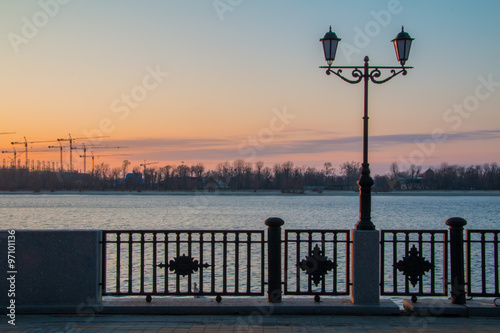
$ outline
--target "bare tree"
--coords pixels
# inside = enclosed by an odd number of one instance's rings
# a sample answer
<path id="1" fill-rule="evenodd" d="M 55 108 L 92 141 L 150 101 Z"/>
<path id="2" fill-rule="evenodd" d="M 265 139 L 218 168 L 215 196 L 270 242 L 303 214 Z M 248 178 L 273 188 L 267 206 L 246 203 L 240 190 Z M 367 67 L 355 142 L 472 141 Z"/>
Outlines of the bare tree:
<path id="1" fill-rule="evenodd" d="M 354 162 L 344 162 L 340 167 L 340 172 L 341 174 L 344 178 L 344 183 L 348 188 L 352 189 L 355 187 L 356 181 L 359 177 L 360 171 L 360 166 L 361 166 L 360 162 L 356 162 L 352 161 Z"/>
<path id="2" fill-rule="evenodd" d="M 122 163 L 122 166 L 123 178 L 127 177 L 126 176 L 128 167 L 131 163 L 130 161 L 126 160 L 125 159 Z"/>
<path id="3" fill-rule="evenodd" d="M 191 170 L 194 176 L 200 178 L 203 176 L 203 173 L 205 169 L 204 165 L 200 163 L 196 163 L 198 164 L 191 166 Z"/>
<path id="4" fill-rule="evenodd" d="M 399 172 L 400 172 L 398 163 L 397 162 L 393 162 L 390 166 L 390 168 L 391 178 L 397 180 L 399 176 Z"/>

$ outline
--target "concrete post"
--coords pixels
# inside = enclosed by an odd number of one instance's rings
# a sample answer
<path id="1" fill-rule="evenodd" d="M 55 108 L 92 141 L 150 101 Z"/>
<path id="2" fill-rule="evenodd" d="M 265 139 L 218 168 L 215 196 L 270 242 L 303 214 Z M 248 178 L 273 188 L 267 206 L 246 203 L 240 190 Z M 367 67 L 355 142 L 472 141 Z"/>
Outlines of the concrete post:
<path id="1" fill-rule="evenodd" d="M 268 227 L 268 301 L 272 303 L 280 303 L 282 296 L 282 285 L 281 248 L 281 226 L 285 223 L 281 218 L 271 217 L 266 220 L 265 223 Z"/>
<path id="2" fill-rule="evenodd" d="M 380 305 L 380 283 L 379 278 L 380 272 L 380 232 L 377 230 L 351 230 L 351 237 L 352 241 L 351 248 L 351 300 L 353 304 L 362 305 Z"/>

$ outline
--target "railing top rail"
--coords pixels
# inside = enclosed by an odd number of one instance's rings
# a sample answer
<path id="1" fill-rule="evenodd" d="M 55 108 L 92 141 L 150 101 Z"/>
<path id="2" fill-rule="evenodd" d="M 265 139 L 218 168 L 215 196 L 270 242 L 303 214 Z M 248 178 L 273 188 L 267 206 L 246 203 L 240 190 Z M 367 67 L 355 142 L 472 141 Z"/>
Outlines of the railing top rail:
<path id="1" fill-rule="evenodd" d="M 484 229 L 466 229 L 466 232 L 469 233 L 487 233 L 500 234 L 500 230 Z"/>
<path id="2" fill-rule="evenodd" d="M 286 232 L 350 232 L 350 230 L 348 229 L 285 229 Z"/>
<path id="3" fill-rule="evenodd" d="M 177 229 L 165 230 L 160 229 L 156 230 L 141 230 L 103 230 L 103 233 L 112 234 L 118 234 L 118 233 L 122 234 L 128 233 L 128 234 L 132 233 L 136 234 L 147 233 L 158 233 L 162 234 L 169 233 L 167 234 L 174 233 L 186 233 L 197 234 L 201 233 L 205 234 L 218 233 L 256 233 L 263 234 L 265 230 L 228 230 L 230 229 L 213 230 L 183 229 L 175 230 Z"/>
<path id="4" fill-rule="evenodd" d="M 385 229 L 383 230 L 379 230 L 383 233 L 447 233 L 448 231 L 449 230 L 443 229 L 439 230 L 433 229 Z"/>

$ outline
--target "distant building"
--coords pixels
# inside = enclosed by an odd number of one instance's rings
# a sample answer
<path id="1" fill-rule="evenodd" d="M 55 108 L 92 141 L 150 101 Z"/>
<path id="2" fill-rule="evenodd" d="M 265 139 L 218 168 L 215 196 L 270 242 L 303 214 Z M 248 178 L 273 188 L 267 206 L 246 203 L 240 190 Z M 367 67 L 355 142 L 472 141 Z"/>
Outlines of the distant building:
<path id="1" fill-rule="evenodd" d="M 399 177 L 398 181 L 400 190 L 424 190 L 428 189 L 424 182 L 424 178 L 422 177 L 412 177 L 414 178 L 408 177 Z"/>

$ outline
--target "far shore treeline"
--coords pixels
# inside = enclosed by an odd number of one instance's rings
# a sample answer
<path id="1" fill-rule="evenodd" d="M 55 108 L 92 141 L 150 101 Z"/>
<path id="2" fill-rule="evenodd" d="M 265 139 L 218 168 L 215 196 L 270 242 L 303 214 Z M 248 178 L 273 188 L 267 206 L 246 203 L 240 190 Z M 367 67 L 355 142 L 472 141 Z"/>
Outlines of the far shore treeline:
<path id="1" fill-rule="evenodd" d="M 327 162 L 320 168 L 294 165 L 291 161 L 267 166 L 261 161 L 252 163 L 239 159 L 232 162 L 223 162 L 218 164 L 214 170 L 208 170 L 200 163 L 193 165 L 168 165 L 161 167 L 142 168 L 138 166 L 131 168 L 129 160 L 124 160 L 120 168 L 110 168 L 109 164 L 103 163 L 96 166 L 92 172 L 82 173 L 78 172 L 58 171 L 47 169 L 4 168 L 0 168 L 0 191 L 41 191 L 88 190 L 143 191 L 200 191 L 213 192 L 222 190 L 229 191 L 249 190 L 253 191 L 276 190 L 286 193 L 302 193 L 306 191 L 341 190 L 352 191 L 358 188 L 356 182 L 359 177 L 360 162 L 345 162 L 337 169 Z M 500 190 L 500 170 L 497 163 L 463 166 L 444 163 L 437 167 L 423 170 L 418 166 L 412 165 L 406 170 L 400 170 L 398 163 L 392 163 L 389 172 L 383 175 L 374 175 L 374 191 L 409 190 Z"/>

